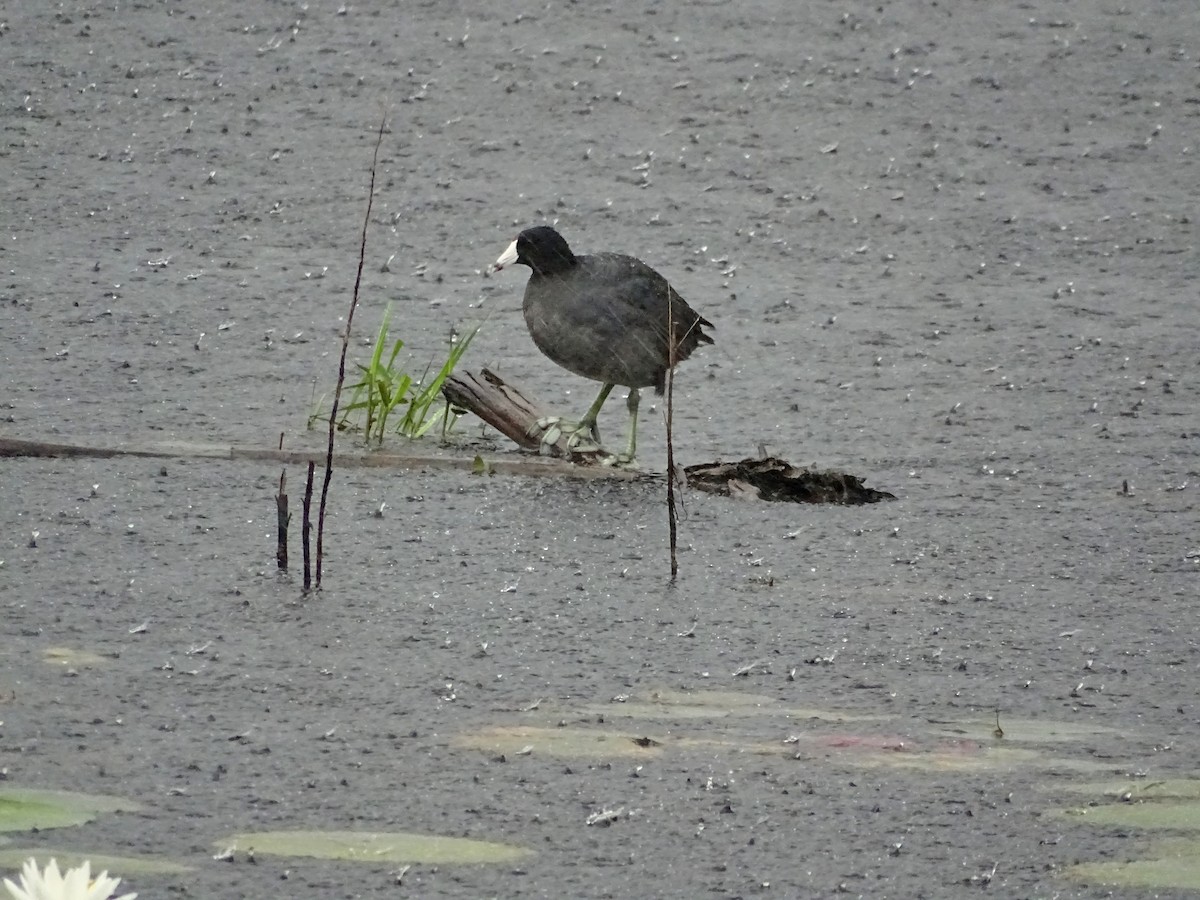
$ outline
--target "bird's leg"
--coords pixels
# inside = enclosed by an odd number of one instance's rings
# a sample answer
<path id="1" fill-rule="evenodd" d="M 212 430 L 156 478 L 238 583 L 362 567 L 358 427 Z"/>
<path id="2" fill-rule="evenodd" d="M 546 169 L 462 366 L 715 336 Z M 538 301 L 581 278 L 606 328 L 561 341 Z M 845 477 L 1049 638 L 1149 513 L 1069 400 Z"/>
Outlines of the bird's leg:
<path id="1" fill-rule="evenodd" d="M 614 386 L 606 383 L 602 387 L 595 400 L 579 421 L 577 430 L 582 431 L 585 427 L 589 430 L 592 440 L 599 446 L 600 442 L 600 436 L 597 423 L 598 415 Z"/>
<path id="2" fill-rule="evenodd" d="M 626 403 L 630 415 L 628 444 L 625 454 L 618 457 L 618 463 L 627 464 L 634 462 L 636 447 L 636 432 L 640 394 L 638 388 L 631 388 Z"/>

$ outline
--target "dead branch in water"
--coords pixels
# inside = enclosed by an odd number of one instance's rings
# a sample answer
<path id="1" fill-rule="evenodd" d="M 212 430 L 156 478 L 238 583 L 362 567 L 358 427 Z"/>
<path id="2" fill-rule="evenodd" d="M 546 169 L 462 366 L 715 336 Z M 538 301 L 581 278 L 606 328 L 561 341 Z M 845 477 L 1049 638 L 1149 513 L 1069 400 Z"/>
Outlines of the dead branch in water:
<path id="1" fill-rule="evenodd" d="M 307 476 L 302 511 L 302 546 L 303 568 L 303 591 L 308 592 L 312 585 L 311 568 L 311 510 L 314 478 L 315 462 L 310 460 L 307 465 Z"/>
<path id="2" fill-rule="evenodd" d="M 386 113 L 381 118 L 371 164 L 368 195 L 361 236 L 357 270 L 350 306 L 343 334 L 338 373 L 329 420 L 328 444 L 324 477 L 321 492 L 318 514 L 315 571 L 315 589 L 321 589 L 323 558 L 323 538 L 329 488 L 331 484 L 337 416 L 345 379 L 346 360 L 350 341 L 353 317 L 358 304 L 365 261 L 367 238 L 375 186 L 379 153 L 386 125 Z"/>
<path id="3" fill-rule="evenodd" d="M 289 503 L 286 491 L 286 467 L 281 472 L 278 492 L 276 496 L 277 518 L 277 566 L 281 571 L 286 571 L 288 567 L 288 536 L 290 520 Z M 284 440 L 284 434 L 281 432 L 278 447 L 282 451 Z"/>
<path id="4" fill-rule="evenodd" d="M 290 518 L 288 507 L 289 500 L 286 490 L 286 470 L 280 473 L 279 490 L 276 496 L 277 518 L 277 568 L 286 571 L 288 567 L 288 537 Z"/>
<path id="5" fill-rule="evenodd" d="M 600 448 L 583 450 L 570 447 L 569 435 L 561 432 L 553 443 L 544 440 L 554 426 L 544 427 L 538 423 L 548 418 L 537 402 L 485 367 L 480 373 L 453 374 L 447 377 L 442 387 L 442 393 L 453 406 L 473 413 L 524 449 L 552 455 L 581 464 L 602 462 L 609 454 Z"/>
<path id="6" fill-rule="evenodd" d="M 670 584 L 676 583 L 678 572 L 677 541 L 678 519 L 675 491 L 675 474 L 673 432 L 673 379 L 678 343 L 675 336 L 673 311 L 675 295 L 674 291 L 668 284 L 667 323 L 668 349 L 668 363 L 665 381 L 665 417 L 667 468 L 666 498 L 668 515 L 669 539 Z"/>

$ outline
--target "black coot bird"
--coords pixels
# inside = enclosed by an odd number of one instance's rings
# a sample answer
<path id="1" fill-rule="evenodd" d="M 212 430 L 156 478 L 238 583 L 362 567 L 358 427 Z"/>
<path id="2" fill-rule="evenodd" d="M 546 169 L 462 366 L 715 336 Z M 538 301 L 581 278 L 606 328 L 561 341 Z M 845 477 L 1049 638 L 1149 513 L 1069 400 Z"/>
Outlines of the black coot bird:
<path id="1" fill-rule="evenodd" d="M 692 309 L 663 276 L 635 257 L 612 253 L 576 256 L 560 233 L 548 226 L 536 226 L 521 232 L 494 264 L 496 271 L 518 262 L 532 269 L 524 294 L 523 313 L 534 343 L 547 357 L 570 372 L 603 383 L 595 401 L 577 424 L 562 429 L 576 432 L 572 440 L 576 445 L 584 431 L 599 445 L 598 414 L 615 384 L 631 388 L 627 403 L 630 414 L 628 450 L 619 460 L 632 461 L 635 452 L 639 388 L 652 386 L 662 395 L 671 357 L 668 336 L 668 309 L 673 327 L 674 362 L 686 359 L 700 344 L 714 342 L 701 328 L 714 326 Z"/>

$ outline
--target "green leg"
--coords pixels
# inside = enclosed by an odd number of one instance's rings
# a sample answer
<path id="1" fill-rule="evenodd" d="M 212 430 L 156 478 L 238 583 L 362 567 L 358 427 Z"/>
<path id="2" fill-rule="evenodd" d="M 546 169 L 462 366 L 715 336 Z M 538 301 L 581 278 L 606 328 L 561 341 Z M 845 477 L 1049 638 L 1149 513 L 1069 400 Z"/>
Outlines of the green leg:
<path id="1" fill-rule="evenodd" d="M 596 444 L 600 444 L 600 438 L 597 421 L 599 412 L 614 387 L 614 384 L 604 384 L 595 400 L 584 415 L 579 421 L 579 431 L 586 427 L 590 430 L 592 438 Z"/>
<path id="2" fill-rule="evenodd" d="M 635 457 L 636 445 L 636 432 L 640 394 L 638 388 L 631 388 L 626 403 L 630 415 L 628 443 L 626 453 L 621 461 L 625 463 L 632 463 Z"/>

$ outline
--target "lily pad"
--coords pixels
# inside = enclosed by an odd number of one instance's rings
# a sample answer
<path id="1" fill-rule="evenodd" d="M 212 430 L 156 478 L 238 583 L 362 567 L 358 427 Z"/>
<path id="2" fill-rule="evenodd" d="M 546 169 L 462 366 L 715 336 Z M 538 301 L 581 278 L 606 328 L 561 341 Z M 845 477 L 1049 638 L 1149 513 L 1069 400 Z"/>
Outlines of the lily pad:
<path id="1" fill-rule="evenodd" d="M 903 769 L 933 772 L 984 772 L 1013 769 L 1019 766 L 1027 766 L 1037 761 L 1040 756 L 1035 751 L 1017 748 L 989 748 L 966 745 L 961 746 L 942 744 L 933 747 L 896 752 L 875 752 L 846 757 L 847 761 L 866 767 Z"/>
<path id="2" fill-rule="evenodd" d="M 663 688 L 638 695 L 623 702 L 590 705 L 584 709 L 587 714 L 642 719 L 724 718 L 758 716 L 777 716 L 795 720 L 816 720 L 832 722 L 879 721 L 881 716 L 852 714 L 838 710 L 784 707 L 773 697 L 730 691 L 683 691 Z"/>
<path id="3" fill-rule="evenodd" d="M 993 717 L 976 721 L 950 722 L 934 722 L 935 732 L 947 736 L 993 741 L 1000 740 L 1009 743 L 1050 743 L 1077 742 L 1099 735 L 1120 735 L 1122 731 L 1088 723 L 1027 719 L 1012 719 L 1001 717 L 1000 724 L 1003 733 L 1003 737 L 995 737 L 996 719 Z"/>
<path id="4" fill-rule="evenodd" d="M 133 874 L 180 874 L 192 871 L 190 867 L 166 860 L 143 857 L 114 856 L 59 848 L 37 847 L 33 848 L 6 848 L 0 851 L 0 869 L 18 869 L 31 857 L 36 859 L 40 868 L 44 868 L 51 859 L 56 859 L 61 869 L 78 867 L 86 861 L 90 861 L 92 873 L 107 871 L 111 876 L 124 878 Z"/>
<path id="5" fill-rule="evenodd" d="M 1182 802 L 1151 801 L 1099 805 L 1058 810 L 1052 814 L 1082 823 L 1130 828 L 1153 829 L 1200 830 L 1200 802 Z"/>
<path id="6" fill-rule="evenodd" d="M 332 859 L 374 863 L 405 864 L 461 864 L 509 862 L 530 855 L 532 851 L 520 846 L 461 838 L 400 832 L 314 831 L 278 831 L 236 834 L 216 844 L 221 852 L 252 852 L 256 854 Z"/>
<path id="7" fill-rule="evenodd" d="M 1141 779 L 1136 781 L 1130 780 L 1054 785 L 1055 789 L 1067 790 L 1071 792 L 1124 800 L 1145 800 L 1169 798 L 1188 799 L 1200 799 L 1200 779 Z"/>
<path id="8" fill-rule="evenodd" d="M 69 668 L 88 668 L 98 666 L 106 662 L 105 658 L 93 652 L 76 648 L 60 647 L 50 647 L 43 650 L 43 660 L 47 663 L 63 666 Z"/>
<path id="9" fill-rule="evenodd" d="M 734 691 L 685 691 L 662 688 L 648 692 L 645 696 L 639 697 L 642 701 L 667 706 L 699 706 L 724 711 L 746 710 L 762 711 L 779 707 L 778 701 L 772 697 Z"/>
<path id="10" fill-rule="evenodd" d="M 1088 883 L 1153 888 L 1174 888 L 1200 891 L 1200 847 L 1194 846 L 1191 855 L 1149 860 L 1138 860 L 1127 862 L 1101 862 L 1080 864 L 1066 869 L 1065 873 L 1068 877 Z"/>
<path id="11" fill-rule="evenodd" d="M 139 810 L 138 805 L 123 798 L 49 790 L 2 788 L 0 792 L 0 830 L 9 832 L 66 827 L 89 822 L 102 813 Z"/>
<path id="12" fill-rule="evenodd" d="M 596 704 L 585 707 L 582 711 L 585 715 L 593 716 L 616 717 L 642 720 L 649 719 L 661 720 L 666 719 L 680 720 L 689 719 L 712 719 L 739 716 L 749 716 L 762 715 L 768 711 L 759 708 L 747 707 L 725 708 L 703 705 L 669 705 L 631 700 L 626 702 L 609 704 Z"/>
<path id="13" fill-rule="evenodd" d="M 663 742 L 648 736 L 606 730 L 577 728 L 558 728 L 527 726 L 494 726 L 478 731 L 458 735 L 453 741 L 455 746 L 516 756 L 525 754 L 577 757 L 654 757 L 661 751 Z"/>

